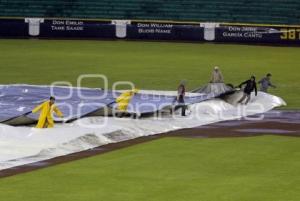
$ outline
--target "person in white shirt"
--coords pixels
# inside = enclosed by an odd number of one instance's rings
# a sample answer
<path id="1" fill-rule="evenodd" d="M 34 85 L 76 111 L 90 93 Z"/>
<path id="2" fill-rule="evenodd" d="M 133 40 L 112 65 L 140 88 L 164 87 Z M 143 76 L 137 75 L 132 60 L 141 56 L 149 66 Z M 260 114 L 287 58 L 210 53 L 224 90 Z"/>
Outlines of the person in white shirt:
<path id="1" fill-rule="evenodd" d="M 223 75 L 222 75 L 221 71 L 218 66 L 215 66 L 211 76 L 211 78 L 210 82 L 213 83 L 223 83 L 224 81 Z"/>

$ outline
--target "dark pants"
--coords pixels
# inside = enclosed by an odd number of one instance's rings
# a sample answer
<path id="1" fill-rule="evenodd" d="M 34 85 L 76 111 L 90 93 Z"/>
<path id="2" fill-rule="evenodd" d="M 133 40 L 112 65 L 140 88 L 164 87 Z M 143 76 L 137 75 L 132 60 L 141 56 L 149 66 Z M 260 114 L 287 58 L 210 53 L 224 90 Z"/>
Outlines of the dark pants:
<path id="1" fill-rule="evenodd" d="M 251 92 L 245 91 L 244 92 L 244 93 L 242 97 L 238 102 L 238 103 L 242 103 L 245 99 L 246 100 L 245 104 L 248 104 L 249 101 L 251 96 Z"/>
<path id="2" fill-rule="evenodd" d="M 177 109 L 178 107 L 178 109 L 181 108 L 181 116 L 186 116 L 185 112 L 186 110 L 186 106 L 184 101 L 184 97 L 181 95 L 180 94 L 178 101 L 177 99 L 178 103 Z"/>

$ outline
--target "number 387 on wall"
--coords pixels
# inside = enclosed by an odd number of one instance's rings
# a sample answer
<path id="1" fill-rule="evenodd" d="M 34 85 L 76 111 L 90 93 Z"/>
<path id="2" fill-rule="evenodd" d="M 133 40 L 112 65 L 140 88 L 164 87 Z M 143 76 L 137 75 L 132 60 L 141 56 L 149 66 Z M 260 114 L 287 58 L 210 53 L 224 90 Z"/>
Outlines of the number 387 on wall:
<path id="1" fill-rule="evenodd" d="M 284 28 L 279 30 L 283 33 L 282 34 L 280 37 L 281 39 L 286 40 L 300 40 L 300 28 L 294 29 L 296 28 Z"/>

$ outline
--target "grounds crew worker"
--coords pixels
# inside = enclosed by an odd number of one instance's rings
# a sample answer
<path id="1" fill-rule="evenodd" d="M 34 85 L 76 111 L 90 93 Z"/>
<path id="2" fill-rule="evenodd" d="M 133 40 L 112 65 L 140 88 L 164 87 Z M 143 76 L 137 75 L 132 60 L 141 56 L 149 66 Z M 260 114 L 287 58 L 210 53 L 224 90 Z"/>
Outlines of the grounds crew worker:
<path id="1" fill-rule="evenodd" d="M 138 93 L 139 90 L 137 89 L 132 89 L 134 90 L 127 91 L 123 93 L 118 97 L 117 97 L 115 102 L 117 103 L 117 109 L 122 112 L 126 112 L 129 104 L 133 96 L 137 93 Z"/>
<path id="2" fill-rule="evenodd" d="M 41 104 L 32 110 L 32 113 L 35 113 L 41 110 L 41 111 L 38 122 L 36 126 L 36 128 L 50 128 L 54 127 L 54 121 L 52 116 L 54 111 L 59 117 L 63 117 L 63 115 L 62 113 L 57 107 L 54 103 L 55 103 L 55 98 L 53 97 L 49 97 L 51 98 L 47 101 Z"/>
<path id="3" fill-rule="evenodd" d="M 184 101 L 186 89 L 185 87 L 186 81 L 181 81 L 181 82 L 177 89 L 177 96 L 176 100 L 179 105 L 177 108 L 181 108 L 181 116 L 186 116 L 186 108 L 185 101 Z"/>
<path id="4" fill-rule="evenodd" d="M 223 75 L 222 75 L 221 71 L 218 66 L 215 66 L 213 71 L 211 77 L 210 83 L 223 83 L 224 81 Z"/>
<path id="5" fill-rule="evenodd" d="M 261 84 L 260 85 L 260 91 L 262 91 L 266 93 L 268 92 L 268 88 L 271 87 L 276 88 L 276 86 L 271 83 L 271 79 L 272 75 L 269 73 L 257 83 Z"/>
<path id="6" fill-rule="evenodd" d="M 242 98 L 237 102 L 240 103 L 241 103 L 246 99 L 245 105 L 246 104 L 249 102 L 251 95 L 251 93 L 254 89 L 255 91 L 255 96 L 257 96 L 257 85 L 255 80 L 255 76 L 250 76 L 252 77 L 248 80 L 247 80 L 239 85 L 240 89 L 243 85 L 246 85 L 244 89 L 244 93 Z"/>

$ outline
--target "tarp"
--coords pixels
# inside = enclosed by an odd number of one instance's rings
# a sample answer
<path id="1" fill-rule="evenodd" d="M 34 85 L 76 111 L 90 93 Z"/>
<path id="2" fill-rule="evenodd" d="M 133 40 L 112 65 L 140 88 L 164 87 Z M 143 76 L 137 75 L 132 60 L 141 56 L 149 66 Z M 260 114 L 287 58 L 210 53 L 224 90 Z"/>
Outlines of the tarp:
<path id="1" fill-rule="evenodd" d="M 168 108 L 172 106 L 177 105 L 176 98 L 176 96 L 169 95 L 153 94 L 147 94 L 139 93 L 132 97 L 130 106 L 126 110 L 130 113 L 144 114 L 156 112 L 161 110 L 165 108 Z M 219 94 L 198 94 L 200 95 L 189 97 L 185 97 L 185 104 L 188 105 L 197 103 L 214 98 L 218 95 L 221 95 Z"/>
<path id="2" fill-rule="evenodd" d="M 114 101 L 113 93 L 110 91 L 106 91 L 98 89 L 77 88 L 61 87 L 38 86 L 28 85 L 2 85 L 0 88 L 0 122 L 4 122 L 21 116 L 32 110 L 36 106 L 49 99 L 51 95 L 56 97 L 56 103 L 66 118 L 65 120 L 71 120 L 69 119 L 79 118 L 88 114 L 103 107 Z M 29 114 L 28 117 L 37 120 L 39 114 Z"/>
<path id="3" fill-rule="evenodd" d="M 97 147 L 106 144 L 113 143 L 175 130 L 186 128 L 191 128 L 209 124 L 216 122 L 237 119 L 245 116 L 263 113 L 270 110 L 275 107 L 281 106 L 286 104 L 281 98 L 268 94 L 259 91 L 257 96 L 253 95 L 248 105 L 239 105 L 235 106 L 226 102 L 221 99 L 215 99 L 191 105 L 187 117 L 181 117 L 179 112 L 172 115 L 167 114 L 162 116 L 137 119 L 106 117 L 88 117 L 77 120 L 71 123 L 60 124 L 56 124 L 54 128 L 38 129 L 25 126 L 16 127 L 7 125 L 0 124 L 0 170 L 12 167 L 40 161 Z M 170 92 L 148 91 L 141 91 L 142 93 L 166 95 L 171 97 L 176 91 Z"/>
<path id="4" fill-rule="evenodd" d="M 102 109 L 109 107 L 115 108 L 117 104 L 114 104 L 115 98 L 119 96 L 122 93 L 108 90 L 85 88 L 66 87 L 52 86 L 54 87 L 46 86 L 22 85 L 2 85 L 0 88 L 0 122 L 6 123 L 24 116 L 27 112 L 31 111 L 34 107 L 47 100 L 48 100 L 50 96 L 56 96 L 56 104 L 63 113 L 65 118 L 64 121 L 68 121 L 86 116 L 94 113 Z M 176 104 L 176 96 L 174 95 L 148 94 L 138 93 L 132 99 L 128 108 L 128 113 L 141 115 L 144 114 L 153 113 Z M 186 97 L 185 100 L 186 104 L 192 104 L 197 103 L 214 98 L 217 94 L 201 94 L 191 97 Z M 38 114 L 30 114 L 25 116 L 35 121 L 38 119 Z M 15 125 L 19 123 L 12 123 Z M 58 121 L 62 120 L 56 119 Z"/>

